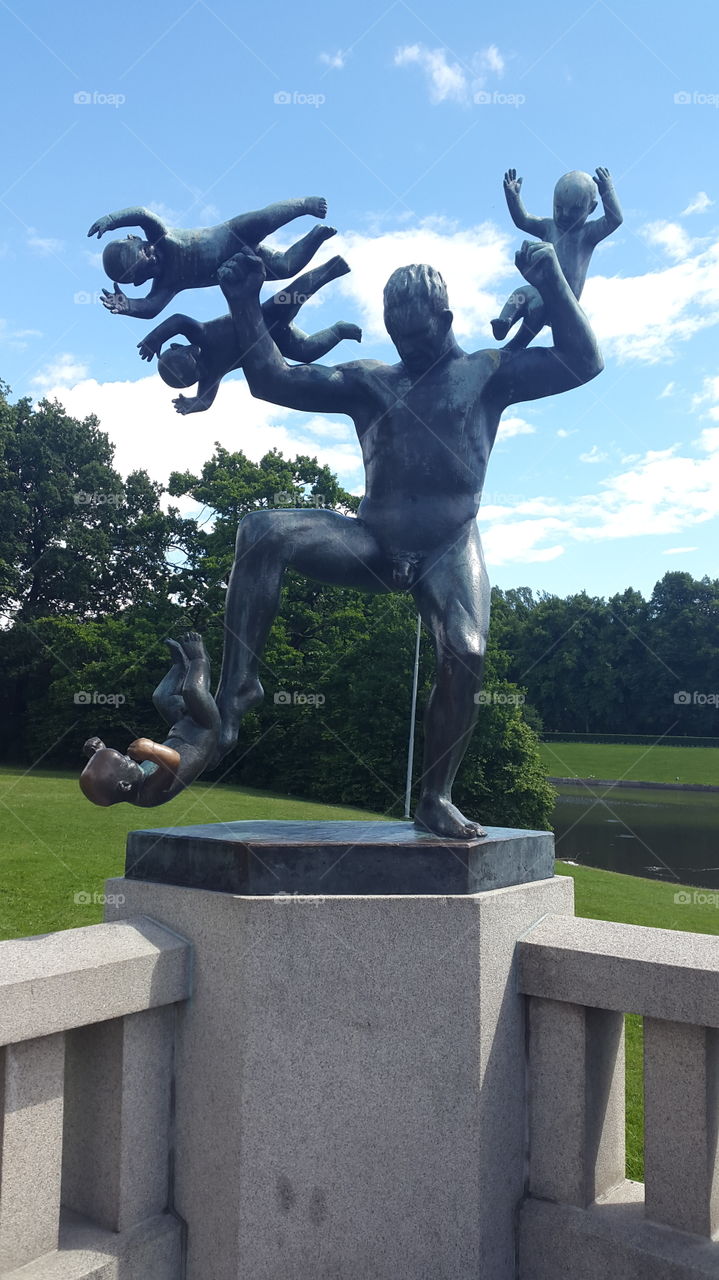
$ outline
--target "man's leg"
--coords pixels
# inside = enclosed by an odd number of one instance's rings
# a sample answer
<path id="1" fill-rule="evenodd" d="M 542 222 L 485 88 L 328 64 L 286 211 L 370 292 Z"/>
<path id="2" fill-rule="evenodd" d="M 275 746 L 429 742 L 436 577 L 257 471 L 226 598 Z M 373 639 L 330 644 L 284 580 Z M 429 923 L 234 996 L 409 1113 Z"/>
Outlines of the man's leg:
<path id="1" fill-rule="evenodd" d="M 291 566 L 312 579 L 373 592 L 388 591 L 388 572 L 377 543 L 361 521 L 329 511 L 302 509 L 283 511 L 259 511 L 247 515 L 239 525 L 234 563 L 227 592 L 223 662 L 216 700 L 222 720 L 220 752 L 223 756 L 235 744 L 242 716 L 264 696 L 257 672 L 265 642 L 278 610 L 284 572 Z"/>
<path id="2" fill-rule="evenodd" d="M 425 746 L 421 793 L 415 816 L 416 824 L 442 836 L 468 838 L 484 834 L 480 824 L 464 817 L 451 802 L 452 785 L 473 731 L 478 711 L 475 695 L 480 691 L 489 623 L 490 590 L 476 524 L 473 520 L 465 533 L 453 547 L 424 564 L 421 579 L 412 591 L 422 620 L 434 637 L 437 664 L 436 677 L 425 715 Z"/>

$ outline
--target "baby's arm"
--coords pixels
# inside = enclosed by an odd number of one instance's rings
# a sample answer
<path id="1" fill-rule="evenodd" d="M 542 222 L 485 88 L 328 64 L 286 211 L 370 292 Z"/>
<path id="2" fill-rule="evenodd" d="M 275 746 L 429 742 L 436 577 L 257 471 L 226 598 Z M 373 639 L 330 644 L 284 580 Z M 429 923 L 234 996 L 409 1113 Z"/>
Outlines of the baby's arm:
<path id="1" fill-rule="evenodd" d="M 183 416 L 195 412 L 202 412 L 210 408 L 214 402 L 220 385 L 221 378 L 211 378 L 199 379 L 197 390 L 197 396 L 189 397 L 180 394 L 173 401 L 174 409 Z"/>
<path id="2" fill-rule="evenodd" d="M 111 312 L 146 319 L 154 319 L 176 295 L 178 290 L 154 282 L 150 292 L 146 297 L 127 297 L 115 281 L 113 293 L 103 288 L 102 304 Z"/>
<path id="3" fill-rule="evenodd" d="M 593 244 L 596 244 L 608 236 L 622 224 L 623 216 L 610 173 L 606 167 L 598 167 L 594 176 L 602 202 L 604 211 L 603 216 L 586 224 Z"/>
<path id="4" fill-rule="evenodd" d="M 157 326 L 138 344 L 140 355 L 143 360 L 151 361 L 154 356 L 159 355 L 163 345 L 172 338 L 179 335 L 186 337 L 189 342 L 201 346 L 203 341 L 204 331 L 204 326 L 192 318 L 181 313 L 175 313 Z"/>
<path id="5" fill-rule="evenodd" d="M 155 242 L 166 234 L 167 228 L 163 221 L 153 213 L 143 207 L 131 207 L 104 216 L 93 223 L 88 232 L 89 237 L 96 235 L 98 239 L 108 232 L 122 227 L 140 227 L 150 242 Z"/>
<path id="6" fill-rule="evenodd" d="M 546 227 L 547 220 L 528 213 L 522 201 L 520 192 L 523 179 L 517 176 L 515 169 L 509 169 L 504 176 L 504 192 L 510 214 L 515 225 L 520 229 L 543 240 L 547 240 Z"/>

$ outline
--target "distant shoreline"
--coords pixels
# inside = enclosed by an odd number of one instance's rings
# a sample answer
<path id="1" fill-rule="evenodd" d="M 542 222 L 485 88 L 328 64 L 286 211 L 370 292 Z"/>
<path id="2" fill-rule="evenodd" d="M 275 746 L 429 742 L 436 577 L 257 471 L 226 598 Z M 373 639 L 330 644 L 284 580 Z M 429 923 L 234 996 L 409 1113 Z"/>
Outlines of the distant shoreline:
<path id="1" fill-rule="evenodd" d="M 547 777 L 549 782 L 555 784 L 582 786 L 594 788 L 598 787 L 636 789 L 652 789 L 697 792 L 719 793 L 719 785 L 699 784 L 689 784 L 643 781 L 619 780 L 608 780 L 592 778 L 562 777 Z"/>

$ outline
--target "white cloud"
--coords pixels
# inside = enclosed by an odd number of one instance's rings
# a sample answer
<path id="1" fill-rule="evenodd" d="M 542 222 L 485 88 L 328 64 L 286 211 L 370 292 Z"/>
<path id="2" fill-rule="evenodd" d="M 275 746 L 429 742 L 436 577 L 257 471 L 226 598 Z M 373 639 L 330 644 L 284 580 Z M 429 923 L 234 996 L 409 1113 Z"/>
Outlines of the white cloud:
<path id="1" fill-rule="evenodd" d="M 84 377 L 84 369 L 72 387 L 57 381 L 50 385 L 47 371 L 43 376 L 43 393 L 59 399 L 70 415 L 82 418 L 94 413 L 115 447 L 115 466 L 124 475 L 136 468 L 145 468 L 153 479 L 166 483 L 170 470 L 199 472 L 204 462 L 213 455 L 215 441 L 232 451 L 242 450 L 255 461 L 274 447 L 289 456 L 301 453 L 316 457 L 353 484 L 361 473 L 361 453 L 352 428 L 347 432 L 348 423 L 327 421 L 313 416 L 306 425 L 300 414 L 253 398 L 244 379 L 228 378 L 220 389 L 214 406 L 207 412 L 184 417 L 177 414 L 172 405 L 174 393 L 156 374 L 136 380 L 101 383 Z"/>
<path id="2" fill-rule="evenodd" d="M 658 398 L 661 399 L 671 397 L 674 393 L 676 386 L 675 381 L 670 381 L 665 385 Z"/>
<path id="3" fill-rule="evenodd" d="M 505 60 L 503 56 L 496 45 L 492 44 L 480 52 L 478 59 L 478 63 L 481 70 L 485 70 L 501 76 L 505 68 Z"/>
<path id="4" fill-rule="evenodd" d="M 31 384 L 49 398 L 53 398 L 54 394 L 63 390 L 86 376 L 88 371 L 87 366 L 76 357 L 67 352 L 59 355 L 45 367 L 32 377 Z"/>
<path id="5" fill-rule="evenodd" d="M 715 204 L 704 191 L 699 191 L 692 199 L 679 216 L 689 216 L 698 213 L 703 213 Z"/>
<path id="6" fill-rule="evenodd" d="M 503 418 L 500 422 L 497 438 L 498 441 L 511 438 L 518 435 L 524 435 L 533 434 L 537 431 L 535 427 L 519 416 L 511 416 L 507 418 Z"/>
<path id="7" fill-rule="evenodd" d="M 646 224 L 641 230 L 642 234 L 651 245 L 663 250 L 672 260 L 679 262 L 688 257 L 692 251 L 693 245 L 692 239 L 680 225 L 674 222 L 660 220 Z"/>
<path id="8" fill-rule="evenodd" d="M 608 455 L 604 452 L 600 451 L 597 445 L 593 445 L 589 451 L 579 455 L 579 460 L 584 463 L 594 464 L 606 461 Z"/>
<path id="9" fill-rule="evenodd" d="M 346 54 L 342 49 L 338 49 L 333 53 L 321 52 L 319 56 L 320 62 L 332 69 L 340 70 L 344 68 L 346 59 Z"/>
<path id="10" fill-rule="evenodd" d="M 34 338 L 42 336 L 42 332 L 34 329 L 15 329 L 11 327 L 6 319 L 0 317 L 0 345 L 6 346 L 12 350 L 20 353 L 28 348 L 28 340 Z"/>
<path id="11" fill-rule="evenodd" d="M 455 318 L 454 327 L 459 340 L 478 336 L 481 345 L 494 345 L 488 322 L 496 313 L 498 283 L 514 268 L 510 254 L 511 236 L 488 222 L 462 230 L 441 219 L 427 219 L 414 227 L 390 231 L 371 236 L 352 231 L 337 237 L 337 251 L 348 260 L 352 271 L 339 280 L 337 287 L 359 307 L 363 326 L 368 337 L 388 340 L 384 326 L 382 297 L 384 285 L 394 268 L 414 262 L 430 264 L 440 271 L 447 284 L 450 302 Z"/>
<path id="12" fill-rule="evenodd" d="M 577 433 L 577 428 L 569 430 L 570 429 L 559 428 L 556 432 L 557 437 L 564 439 L 569 437 Z"/>
<path id="13" fill-rule="evenodd" d="M 690 553 L 698 550 L 698 547 L 694 546 L 687 546 L 683 547 L 675 547 L 666 549 L 661 553 L 664 555 L 673 555 Z"/>
<path id="14" fill-rule="evenodd" d="M 394 55 L 394 66 L 418 65 L 426 76 L 431 102 L 437 104 L 447 101 L 468 105 L 472 102 L 477 91 L 483 88 L 489 76 L 501 77 L 505 69 L 505 58 L 494 43 L 472 55 L 468 62 L 451 57 L 445 48 L 430 49 L 420 43 L 400 47 Z"/>
<path id="15" fill-rule="evenodd" d="M 63 251 L 65 246 L 64 241 L 50 237 L 41 237 L 34 228 L 28 228 L 27 241 L 28 247 L 36 253 L 42 256 L 48 256 L 57 254 Z"/>
<path id="16" fill-rule="evenodd" d="M 428 79 L 431 102 L 437 104 L 447 100 L 461 102 L 467 101 L 468 92 L 468 79 L 465 71 L 457 61 L 450 62 L 444 49 L 440 48 L 432 50 L 420 44 L 399 47 L 394 58 L 394 65 L 401 67 L 413 64 L 419 65 Z"/>

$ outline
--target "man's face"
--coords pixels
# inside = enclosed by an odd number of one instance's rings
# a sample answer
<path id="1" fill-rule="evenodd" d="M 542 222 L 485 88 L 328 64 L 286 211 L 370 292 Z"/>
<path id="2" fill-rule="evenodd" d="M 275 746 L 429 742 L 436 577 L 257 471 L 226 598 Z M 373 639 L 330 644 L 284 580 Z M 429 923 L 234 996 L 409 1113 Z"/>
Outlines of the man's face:
<path id="1" fill-rule="evenodd" d="M 449 311 L 438 312 L 427 306 L 414 305 L 406 308 L 385 311 L 385 325 L 403 363 L 409 372 L 416 375 L 426 372 L 435 365 L 443 353 L 451 318 Z"/>

